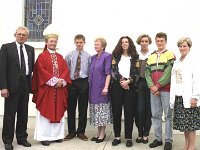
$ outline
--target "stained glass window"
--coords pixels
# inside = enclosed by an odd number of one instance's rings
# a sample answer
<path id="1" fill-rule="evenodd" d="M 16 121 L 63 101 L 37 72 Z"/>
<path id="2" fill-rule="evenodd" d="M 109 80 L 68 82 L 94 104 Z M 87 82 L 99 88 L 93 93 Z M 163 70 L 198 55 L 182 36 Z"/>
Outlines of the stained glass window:
<path id="1" fill-rule="evenodd" d="M 43 34 L 44 29 L 50 24 L 51 24 L 52 20 L 52 0 L 25 0 L 25 26 L 29 29 L 30 33 L 29 37 L 29 41 L 36 42 L 44 41 Z"/>

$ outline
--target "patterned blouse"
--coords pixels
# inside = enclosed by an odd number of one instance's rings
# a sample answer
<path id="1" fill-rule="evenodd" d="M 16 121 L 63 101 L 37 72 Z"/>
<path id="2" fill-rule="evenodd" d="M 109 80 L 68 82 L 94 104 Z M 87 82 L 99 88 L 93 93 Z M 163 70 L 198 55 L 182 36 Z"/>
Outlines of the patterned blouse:
<path id="1" fill-rule="evenodd" d="M 129 82 L 135 84 L 137 82 L 139 75 L 139 56 L 137 55 L 133 56 L 135 57 L 131 57 L 130 62 L 131 60 L 130 65 L 130 67 L 128 68 L 127 66 L 127 69 L 131 69 L 130 70 L 130 77 L 128 79 L 131 81 Z M 114 56 L 113 54 L 112 59 L 112 71 L 111 69 L 112 80 L 120 81 L 123 77 L 119 72 L 119 70 L 118 65 L 121 59 L 121 56 Z"/>

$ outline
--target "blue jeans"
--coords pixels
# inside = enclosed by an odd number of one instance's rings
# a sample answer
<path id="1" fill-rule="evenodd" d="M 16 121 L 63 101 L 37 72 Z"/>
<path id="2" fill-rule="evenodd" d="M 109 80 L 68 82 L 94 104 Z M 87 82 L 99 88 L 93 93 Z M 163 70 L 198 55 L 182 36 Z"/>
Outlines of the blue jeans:
<path id="1" fill-rule="evenodd" d="M 170 108 L 169 101 L 169 97 L 170 93 L 168 92 L 163 92 L 161 91 L 159 96 L 154 96 L 151 92 L 151 103 L 152 119 L 152 123 L 154 127 L 155 133 L 155 137 L 158 141 L 162 141 L 162 118 L 163 112 L 164 110 L 165 120 L 165 142 L 172 142 L 172 109 Z"/>

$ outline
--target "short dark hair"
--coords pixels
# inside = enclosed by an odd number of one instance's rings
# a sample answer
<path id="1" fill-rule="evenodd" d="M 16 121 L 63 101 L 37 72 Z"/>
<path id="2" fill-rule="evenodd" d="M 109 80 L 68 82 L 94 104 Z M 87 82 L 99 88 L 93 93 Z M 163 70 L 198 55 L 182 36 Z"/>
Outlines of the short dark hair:
<path id="1" fill-rule="evenodd" d="M 76 39 L 82 39 L 85 43 L 85 36 L 81 34 L 77 34 L 74 38 L 74 42 Z"/>
<path id="2" fill-rule="evenodd" d="M 167 43 L 167 34 L 163 32 L 160 32 L 156 34 L 155 40 L 158 38 L 164 38 Z"/>

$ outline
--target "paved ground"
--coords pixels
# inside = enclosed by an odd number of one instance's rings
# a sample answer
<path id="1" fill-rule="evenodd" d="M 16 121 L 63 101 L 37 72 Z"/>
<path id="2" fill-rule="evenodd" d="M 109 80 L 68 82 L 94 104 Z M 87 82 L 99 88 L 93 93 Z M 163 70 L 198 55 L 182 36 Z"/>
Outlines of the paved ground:
<path id="1" fill-rule="evenodd" d="M 16 143 L 16 139 L 14 139 L 13 144 L 15 150 L 122 150 L 126 149 L 133 150 L 148 150 L 150 149 L 148 145 L 149 144 L 139 144 L 135 142 L 135 138 L 137 137 L 137 130 L 134 125 L 133 138 L 133 147 L 129 148 L 128 148 L 124 145 L 126 144 L 122 136 L 122 142 L 119 146 L 113 147 L 111 143 L 114 137 L 113 136 L 112 125 L 109 125 L 106 130 L 106 140 L 103 142 L 98 144 L 89 140 L 90 141 L 81 141 L 80 139 L 76 138 L 73 139 L 69 141 L 65 141 L 61 143 L 52 143 L 49 147 L 43 146 L 38 142 L 33 139 L 34 128 L 35 124 L 35 117 L 29 117 L 28 130 L 29 135 L 28 140 L 32 143 L 32 147 L 28 148 L 21 146 Z M 173 145 L 173 150 L 183 150 L 184 142 L 184 136 L 180 132 L 174 131 L 173 140 L 174 140 Z M 94 135 L 95 137 L 96 129 L 96 128 L 92 126 L 88 125 L 86 130 L 86 134 L 90 140 Z M 197 134 L 196 145 L 197 150 L 200 150 L 200 133 L 198 130 Z M 153 130 L 151 130 L 151 134 L 150 135 L 149 140 L 150 142 L 155 139 L 154 138 Z M 1 137 L 2 125 L 2 116 L 0 116 L 0 135 Z M 4 150 L 4 145 L 2 141 L 0 139 L 0 150 Z M 163 146 L 160 146 L 160 147 L 152 149 L 150 150 L 163 150 Z M 124 135 L 124 131 L 122 129 L 122 135 Z M 66 132 L 67 134 L 67 130 L 66 128 Z"/>

